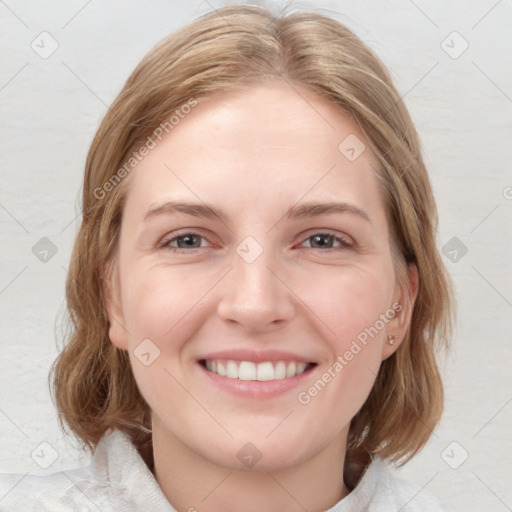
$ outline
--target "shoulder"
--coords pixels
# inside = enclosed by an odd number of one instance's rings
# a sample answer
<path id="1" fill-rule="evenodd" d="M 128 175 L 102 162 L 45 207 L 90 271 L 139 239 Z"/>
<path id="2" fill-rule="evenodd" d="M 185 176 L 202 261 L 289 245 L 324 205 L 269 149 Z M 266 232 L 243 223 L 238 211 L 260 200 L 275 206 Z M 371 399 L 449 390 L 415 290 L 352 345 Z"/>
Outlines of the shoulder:
<path id="1" fill-rule="evenodd" d="M 380 457 L 376 456 L 353 491 L 336 506 L 327 512 L 446 512 L 450 512 L 448 508 L 439 501 L 436 497 L 426 490 L 399 477 Z"/>
<path id="2" fill-rule="evenodd" d="M 44 476 L 37 476 L 26 474 L 0 474 L 0 511 L 5 512 L 18 512 L 22 510 L 29 510 L 33 512 L 58 512 L 112 510 L 144 510 L 149 503 L 151 510 L 172 512 L 173 510 L 163 496 L 156 481 L 128 437 L 119 431 L 114 431 L 105 435 L 97 446 L 89 466 L 55 473 Z"/>
<path id="3" fill-rule="evenodd" d="M 427 490 L 398 476 L 390 469 L 386 469 L 389 476 L 389 486 L 395 498 L 398 508 L 396 509 L 405 512 L 450 512 L 447 506 L 442 503 L 438 498 Z"/>
<path id="4" fill-rule="evenodd" d="M 88 482 L 85 492 L 96 495 L 101 487 L 101 482 L 92 483 L 90 479 L 90 473 L 88 468 L 81 468 L 69 471 L 63 471 L 44 476 L 38 476 L 27 474 L 0 474 L 0 511 L 5 512 L 13 512 L 21 510 L 30 510 L 34 512 L 87 510 L 92 509 L 94 503 L 87 503 L 87 495 L 80 491 L 84 482 Z"/>

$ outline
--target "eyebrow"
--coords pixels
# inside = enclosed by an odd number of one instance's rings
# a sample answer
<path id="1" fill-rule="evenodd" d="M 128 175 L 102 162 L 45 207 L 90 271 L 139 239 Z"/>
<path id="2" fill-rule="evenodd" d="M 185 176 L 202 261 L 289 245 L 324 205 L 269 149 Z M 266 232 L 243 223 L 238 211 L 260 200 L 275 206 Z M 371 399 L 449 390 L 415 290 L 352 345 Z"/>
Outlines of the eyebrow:
<path id="1" fill-rule="evenodd" d="M 325 203 L 315 202 L 307 202 L 300 204 L 294 205 L 288 209 L 282 218 L 293 219 L 318 216 L 326 214 L 343 213 L 349 213 L 357 216 L 369 222 L 371 222 L 369 217 L 366 212 L 355 206 L 344 202 L 329 202 Z M 181 201 L 169 201 L 161 205 L 151 208 L 147 211 L 144 217 L 145 221 L 157 215 L 176 213 L 181 213 L 202 218 L 218 219 L 225 224 L 227 216 L 223 211 L 211 205 L 204 203 L 196 203 Z"/>

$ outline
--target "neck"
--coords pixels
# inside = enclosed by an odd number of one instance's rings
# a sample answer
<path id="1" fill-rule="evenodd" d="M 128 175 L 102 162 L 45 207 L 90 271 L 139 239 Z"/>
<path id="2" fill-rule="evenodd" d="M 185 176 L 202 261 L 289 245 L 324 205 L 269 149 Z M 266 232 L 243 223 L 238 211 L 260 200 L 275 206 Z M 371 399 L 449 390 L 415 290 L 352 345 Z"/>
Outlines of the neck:
<path id="1" fill-rule="evenodd" d="M 153 422 L 153 447 L 155 476 L 165 496 L 177 511 L 204 512 L 237 512 L 241 510 L 245 512 L 283 512 L 324 511 L 332 507 L 347 495 L 348 491 L 343 481 L 343 470 L 346 446 L 346 431 L 313 457 L 285 469 L 242 470 L 217 464 L 186 446 L 163 426 Z"/>

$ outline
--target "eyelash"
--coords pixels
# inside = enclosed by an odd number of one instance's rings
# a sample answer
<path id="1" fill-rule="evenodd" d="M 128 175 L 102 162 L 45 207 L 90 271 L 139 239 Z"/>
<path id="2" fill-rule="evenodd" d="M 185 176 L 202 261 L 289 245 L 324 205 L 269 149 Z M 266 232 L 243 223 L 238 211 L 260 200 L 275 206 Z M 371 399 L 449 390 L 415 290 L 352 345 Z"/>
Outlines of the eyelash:
<path id="1" fill-rule="evenodd" d="M 303 243 L 317 236 L 323 236 L 327 238 L 332 237 L 333 241 L 341 243 L 339 247 L 332 247 L 324 249 L 320 248 L 306 247 L 304 248 L 317 252 L 319 251 L 324 254 L 351 248 L 355 245 L 348 236 L 338 236 L 331 232 L 325 231 L 319 231 L 307 237 L 306 238 Z M 188 253 L 195 254 L 199 249 L 204 248 L 201 246 L 188 249 L 169 246 L 171 243 L 188 236 L 195 236 L 205 240 L 208 239 L 199 233 L 191 232 L 184 232 L 184 233 L 177 235 L 170 239 L 164 240 L 158 247 L 173 253 Z"/>

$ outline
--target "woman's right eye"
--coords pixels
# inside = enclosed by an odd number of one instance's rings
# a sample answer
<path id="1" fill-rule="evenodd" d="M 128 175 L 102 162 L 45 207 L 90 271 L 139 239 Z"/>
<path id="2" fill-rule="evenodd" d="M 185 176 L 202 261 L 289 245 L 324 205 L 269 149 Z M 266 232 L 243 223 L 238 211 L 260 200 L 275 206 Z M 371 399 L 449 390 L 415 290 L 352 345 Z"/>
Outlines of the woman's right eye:
<path id="1" fill-rule="evenodd" d="M 207 245 L 202 243 L 202 241 L 207 241 L 204 237 L 198 234 L 194 233 L 184 233 L 164 241 L 160 246 L 166 249 L 179 250 L 198 249 Z"/>

